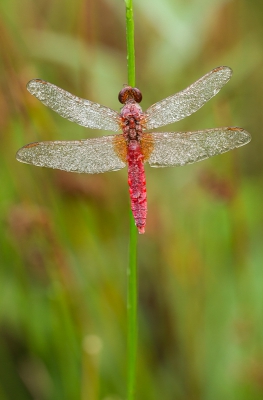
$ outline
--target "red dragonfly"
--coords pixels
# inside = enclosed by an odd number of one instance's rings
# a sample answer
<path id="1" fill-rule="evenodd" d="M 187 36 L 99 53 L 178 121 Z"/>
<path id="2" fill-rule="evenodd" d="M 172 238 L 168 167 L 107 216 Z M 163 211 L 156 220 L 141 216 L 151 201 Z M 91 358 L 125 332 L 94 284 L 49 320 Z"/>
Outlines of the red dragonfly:
<path id="1" fill-rule="evenodd" d="M 210 157 L 244 145 L 251 140 L 250 134 L 241 128 L 233 127 L 212 128 L 200 131 L 184 132 L 145 132 L 180 120 L 197 111 L 227 83 L 232 75 L 232 71 L 229 67 L 221 66 L 212 70 L 187 88 L 156 103 L 143 112 L 139 104 L 143 98 L 139 89 L 127 86 L 122 89 L 119 94 L 119 101 L 124 105 L 119 113 L 102 105 L 77 97 L 62 89 L 48 82 L 38 79 L 31 80 L 27 85 L 28 91 L 61 116 L 80 125 L 90 128 L 114 131 L 122 130 L 122 134 L 74 141 L 46 141 L 27 144 L 18 151 L 16 157 L 19 161 L 39 166 L 81 173 L 101 173 L 109 171 L 115 171 L 128 166 L 128 180 L 132 211 L 139 233 L 145 233 L 147 208 L 146 185 L 144 163 L 147 162 L 153 167 L 181 166 L 203 160 Z"/>

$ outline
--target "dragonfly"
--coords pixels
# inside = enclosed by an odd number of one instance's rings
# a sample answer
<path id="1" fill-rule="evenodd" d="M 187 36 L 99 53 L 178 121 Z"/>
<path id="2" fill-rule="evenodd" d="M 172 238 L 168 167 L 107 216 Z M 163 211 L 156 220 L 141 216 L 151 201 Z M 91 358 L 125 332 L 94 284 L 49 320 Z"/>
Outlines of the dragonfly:
<path id="1" fill-rule="evenodd" d="M 61 116 L 84 127 L 111 131 L 115 132 L 122 130 L 122 134 L 70 141 L 45 141 L 30 143 L 18 150 L 16 157 L 20 162 L 72 172 L 93 174 L 119 170 L 128 166 L 128 180 L 131 208 L 137 229 L 140 234 L 145 232 L 147 209 L 147 199 L 144 163 L 148 162 L 151 167 L 164 167 L 181 166 L 197 162 L 247 144 L 251 139 L 250 134 L 242 128 L 236 127 L 225 127 L 183 132 L 147 132 L 180 120 L 190 115 L 198 110 L 222 88 L 231 79 L 232 69 L 226 66 L 220 66 L 211 71 L 185 89 L 162 100 L 152 105 L 144 112 L 139 104 L 143 98 L 139 89 L 127 85 L 119 92 L 118 99 L 123 106 L 119 112 L 91 101 L 80 98 L 50 83 L 40 79 L 32 79 L 27 85 L 28 91 L 43 103 Z"/>

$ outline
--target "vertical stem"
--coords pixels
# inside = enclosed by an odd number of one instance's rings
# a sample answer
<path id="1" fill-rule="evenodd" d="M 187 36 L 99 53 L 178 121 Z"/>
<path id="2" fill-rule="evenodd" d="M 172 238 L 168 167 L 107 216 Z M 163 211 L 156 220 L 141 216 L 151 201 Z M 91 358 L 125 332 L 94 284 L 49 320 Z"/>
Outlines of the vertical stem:
<path id="1" fill-rule="evenodd" d="M 131 211 L 130 214 L 130 241 L 129 258 L 128 281 L 127 307 L 128 331 L 128 369 L 127 396 L 128 400 L 134 400 L 136 373 L 137 339 L 137 250 L 137 229 L 135 225 L 133 216 Z"/>
<path id="2" fill-rule="evenodd" d="M 127 292 L 128 290 L 127 299 L 127 313 L 128 335 L 128 355 L 127 396 L 128 400 L 134 400 L 136 372 L 137 339 L 137 229 L 131 210 L 130 212 L 130 237 L 129 260 Z M 128 84 L 133 87 L 135 86 L 135 61 L 134 38 L 134 31 L 133 8 L 132 0 L 125 0 L 126 6 L 126 28 L 127 50 L 128 81 Z"/>
<path id="3" fill-rule="evenodd" d="M 135 86 L 135 58 L 134 37 L 134 29 L 133 8 L 133 1 L 131 0 L 125 0 L 126 6 L 126 31 L 127 51 L 127 55 L 128 77 L 128 84 L 133 87 Z"/>

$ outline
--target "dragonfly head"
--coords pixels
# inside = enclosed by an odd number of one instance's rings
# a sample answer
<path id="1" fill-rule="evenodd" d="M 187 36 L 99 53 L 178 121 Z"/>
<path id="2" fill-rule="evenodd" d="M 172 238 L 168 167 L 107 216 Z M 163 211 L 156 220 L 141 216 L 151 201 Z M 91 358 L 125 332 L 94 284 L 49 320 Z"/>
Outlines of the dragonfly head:
<path id="1" fill-rule="evenodd" d="M 142 95 L 140 90 L 136 88 L 134 88 L 130 86 L 125 86 L 119 93 L 118 98 L 120 102 L 120 103 L 125 104 L 128 102 L 135 102 L 140 103 L 142 99 Z"/>

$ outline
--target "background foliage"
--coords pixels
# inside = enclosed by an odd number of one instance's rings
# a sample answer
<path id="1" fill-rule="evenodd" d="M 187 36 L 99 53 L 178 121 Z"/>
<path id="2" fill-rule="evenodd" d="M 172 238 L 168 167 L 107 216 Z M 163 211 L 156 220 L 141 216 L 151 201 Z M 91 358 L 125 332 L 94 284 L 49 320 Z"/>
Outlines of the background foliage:
<path id="1" fill-rule="evenodd" d="M 16 150 L 26 143 L 41 140 L 79 139 L 103 134 L 85 129 L 61 118 L 46 108 L 26 91 L 25 86 L 30 79 L 40 77 L 82 97 L 119 109 L 117 94 L 126 80 L 125 8 L 123 0 L 9 0 L 0 2 L 0 107 L 1 171 L 0 214 L 1 222 L 0 247 L 0 399 L 39 400 L 120 400 L 125 398 L 126 366 L 126 278 L 129 205 L 126 170 L 95 176 L 71 174 L 19 164 L 15 159 Z M 143 92 L 143 108 L 185 87 L 218 65 L 230 65 L 234 71 L 232 79 L 223 90 L 197 113 L 179 123 L 169 126 L 169 130 L 190 130 L 231 125 L 241 126 L 252 134 L 253 140 L 248 146 L 203 162 L 182 168 L 154 169 L 146 167 L 149 207 L 146 235 L 139 237 L 139 349 L 137 398 L 146 400 L 175 399 L 184 400 L 263 399 L 263 305 L 262 188 L 263 174 L 262 151 L 263 62 L 262 53 L 263 2 L 259 0 L 143 0 L 134 3 L 135 17 L 137 85 Z"/>

